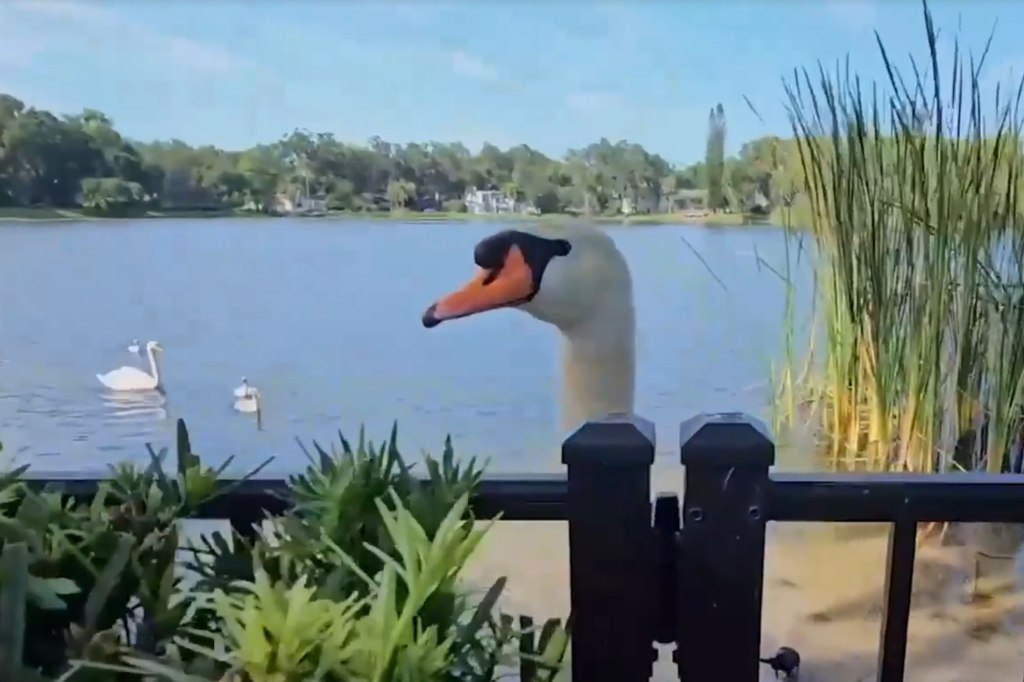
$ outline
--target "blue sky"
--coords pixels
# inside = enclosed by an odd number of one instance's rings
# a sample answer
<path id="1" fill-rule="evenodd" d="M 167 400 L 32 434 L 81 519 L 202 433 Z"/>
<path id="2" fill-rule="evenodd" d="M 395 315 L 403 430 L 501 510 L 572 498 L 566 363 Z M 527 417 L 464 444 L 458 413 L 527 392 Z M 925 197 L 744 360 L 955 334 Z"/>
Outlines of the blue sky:
<path id="1" fill-rule="evenodd" d="M 66 113 L 92 107 L 110 114 L 122 131 L 137 139 L 170 138 L 235 148 L 272 140 L 297 127 L 333 132 L 340 139 L 361 143 L 375 134 L 392 141 L 461 140 L 474 149 L 486 140 L 502 146 L 524 142 L 554 156 L 602 137 L 633 140 L 679 164 L 698 160 L 703 154 L 708 108 L 721 101 L 727 113 L 730 152 L 748 139 L 769 133 L 788 133 L 781 78 L 795 67 L 850 56 L 856 68 L 871 79 L 882 75 L 872 30 L 878 28 L 893 55 L 926 54 L 920 4 L 914 0 L 647 0 L 603 4 L 578 0 L 483 0 L 455 2 L 390 2 L 386 0 L 1 0 L 0 11 L 0 88 L 31 103 Z M 931 7 L 944 34 L 939 48 L 948 52 L 955 32 L 967 46 L 980 50 L 997 18 L 996 37 L 983 78 L 988 85 L 1024 75 L 1024 48 L 1010 30 L 1024 25 L 1024 2 L 934 0 Z M 744 94 L 758 106 L 763 122 L 747 108 Z"/>

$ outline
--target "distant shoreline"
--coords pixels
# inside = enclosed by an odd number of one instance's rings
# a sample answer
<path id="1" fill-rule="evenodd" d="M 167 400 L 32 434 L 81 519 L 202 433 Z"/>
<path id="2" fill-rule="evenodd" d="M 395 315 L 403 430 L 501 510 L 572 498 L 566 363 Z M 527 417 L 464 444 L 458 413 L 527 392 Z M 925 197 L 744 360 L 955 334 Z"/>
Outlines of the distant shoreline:
<path id="1" fill-rule="evenodd" d="M 116 221 L 128 219 L 263 218 L 292 217 L 253 213 L 234 209 L 149 211 L 139 214 L 104 216 L 92 216 L 79 209 L 0 207 L 0 223 L 100 221 Z M 506 221 L 541 222 L 577 219 L 572 214 L 547 214 L 536 216 L 513 214 L 482 214 L 435 212 L 398 211 L 394 212 L 331 212 L 324 216 L 302 217 L 308 220 L 353 220 L 409 222 L 483 222 Z M 741 213 L 724 213 L 699 216 L 673 213 L 669 214 L 647 214 L 627 216 L 591 216 L 584 219 L 596 223 L 610 225 L 677 225 L 684 224 L 716 226 L 768 225 L 770 220 L 750 220 Z"/>

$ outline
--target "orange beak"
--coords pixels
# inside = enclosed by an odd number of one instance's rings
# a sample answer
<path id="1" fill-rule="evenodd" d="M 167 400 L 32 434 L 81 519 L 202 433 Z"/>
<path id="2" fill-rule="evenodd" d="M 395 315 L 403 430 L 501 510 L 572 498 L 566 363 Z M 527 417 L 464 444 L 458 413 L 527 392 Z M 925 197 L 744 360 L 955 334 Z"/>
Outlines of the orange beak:
<path id="1" fill-rule="evenodd" d="M 423 314 L 422 321 L 425 327 L 431 328 L 447 320 L 451 320 L 524 302 L 529 299 L 534 292 L 533 272 L 527 263 L 521 250 L 516 246 L 511 246 L 502 268 L 495 274 L 493 270 L 478 268 L 476 274 L 467 284 L 432 304 Z"/>

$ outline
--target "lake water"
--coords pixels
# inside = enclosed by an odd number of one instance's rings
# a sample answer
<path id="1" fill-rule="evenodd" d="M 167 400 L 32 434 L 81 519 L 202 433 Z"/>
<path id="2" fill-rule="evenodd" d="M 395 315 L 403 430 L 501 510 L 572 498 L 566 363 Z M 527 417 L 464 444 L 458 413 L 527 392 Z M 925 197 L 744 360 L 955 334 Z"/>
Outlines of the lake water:
<path id="1" fill-rule="evenodd" d="M 490 457 L 492 471 L 544 471 L 557 469 L 557 331 L 517 311 L 500 311 L 427 330 L 419 322 L 424 307 L 471 274 L 473 244 L 503 224 L 411 224 L 272 219 L 221 220 L 209 219 L 1 225 L 0 240 L 0 433 L 6 452 L 41 469 L 93 469 L 124 458 L 145 458 L 145 443 L 172 445 L 175 418 L 185 418 L 197 450 L 217 461 L 232 453 L 244 467 L 275 455 L 274 470 L 295 470 L 306 461 L 294 439 L 332 441 L 339 429 L 352 436 L 364 422 L 371 437 L 382 438 L 397 418 L 403 452 L 437 451 L 450 431 L 458 454 Z M 786 246 L 782 231 L 772 227 L 732 229 L 691 226 L 607 227 L 627 258 L 633 273 L 638 323 L 637 411 L 657 423 L 659 457 L 675 457 L 679 421 L 697 411 L 743 410 L 766 416 L 770 362 L 779 357 L 782 342 L 784 284 L 758 260 L 783 268 Z M 124 364 L 145 363 L 125 350 L 132 337 L 163 344 L 166 398 L 117 396 L 108 392 L 94 376 Z M 265 428 L 257 431 L 254 418 L 234 412 L 232 390 L 244 375 L 262 390 Z M 800 307 L 806 311 L 808 287 L 801 287 Z"/>

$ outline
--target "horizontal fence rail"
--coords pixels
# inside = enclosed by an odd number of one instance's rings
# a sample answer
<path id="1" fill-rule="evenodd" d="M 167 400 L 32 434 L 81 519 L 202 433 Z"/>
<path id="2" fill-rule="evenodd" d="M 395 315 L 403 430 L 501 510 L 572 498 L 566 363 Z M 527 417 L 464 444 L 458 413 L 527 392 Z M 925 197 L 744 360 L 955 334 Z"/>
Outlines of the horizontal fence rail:
<path id="1" fill-rule="evenodd" d="M 766 504 L 769 519 L 775 521 L 874 522 L 891 522 L 901 519 L 925 522 L 1011 522 L 1024 523 L 1024 474 L 950 473 L 946 474 L 794 474 L 773 473 L 769 477 Z"/>
<path id="2" fill-rule="evenodd" d="M 522 474 L 516 475 L 492 475 L 482 480 L 472 502 L 473 514 L 482 519 L 489 519 L 501 515 L 502 520 L 519 521 L 563 521 L 567 518 L 566 504 L 568 493 L 568 480 L 564 474 Z M 232 490 L 211 500 L 193 518 L 233 520 L 240 515 L 262 517 L 264 512 L 276 515 L 284 512 L 288 507 L 288 480 L 280 477 L 259 476 L 240 480 L 227 477 L 222 480 L 222 487 L 234 486 Z M 94 496 L 99 485 L 108 479 L 93 472 L 58 472 L 34 471 L 30 469 L 22 477 L 31 488 L 39 489 L 45 486 L 73 497 L 88 498 Z"/>
<path id="3" fill-rule="evenodd" d="M 774 472 L 775 446 L 761 422 L 740 413 L 697 415 L 680 429 L 680 463 L 685 469 L 685 494 L 661 493 L 652 500 L 651 469 L 654 459 L 654 426 L 635 415 L 614 415 L 585 424 L 565 441 L 561 452 L 566 474 L 490 476 L 483 480 L 471 504 L 477 517 L 519 521 L 567 521 L 569 532 L 570 596 L 573 625 L 572 678 L 589 682 L 639 682 L 650 679 L 656 643 L 675 645 L 674 659 L 680 680 L 714 679 L 755 682 L 763 662 L 784 673 L 797 672 L 799 654 L 791 650 L 767 659 L 761 651 L 761 619 L 766 525 L 769 521 L 891 523 L 878 666 L 879 682 L 901 682 L 904 677 L 918 522 L 987 522 L 1024 523 L 1024 474 L 794 474 Z M 246 536 L 265 515 L 286 511 L 288 481 L 267 476 L 247 479 L 200 510 L 196 518 L 225 519 Z M 90 498 L 104 478 L 76 472 L 30 472 L 23 476 L 30 486 L 55 488 L 71 496 Z"/>

